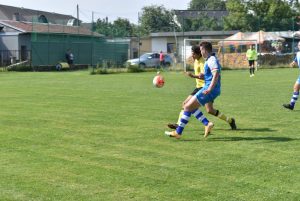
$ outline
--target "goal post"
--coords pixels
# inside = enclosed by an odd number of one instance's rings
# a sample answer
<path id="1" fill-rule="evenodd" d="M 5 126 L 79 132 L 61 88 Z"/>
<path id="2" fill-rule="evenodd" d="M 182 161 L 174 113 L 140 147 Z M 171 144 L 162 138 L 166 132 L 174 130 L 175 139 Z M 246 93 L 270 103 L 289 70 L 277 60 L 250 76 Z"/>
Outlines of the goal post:
<path id="1" fill-rule="evenodd" d="M 206 41 L 211 42 L 213 47 L 213 51 L 216 55 L 220 62 L 223 68 L 238 69 L 244 68 L 248 68 L 248 62 L 246 57 L 246 53 L 248 49 L 249 45 L 255 45 L 256 52 L 258 48 L 256 40 L 236 40 L 214 39 L 184 39 L 183 47 L 182 49 L 182 53 L 184 65 L 184 71 L 186 71 L 188 65 L 191 65 L 191 50 L 192 46 L 197 45 L 199 45 L 201 42 Z"/>

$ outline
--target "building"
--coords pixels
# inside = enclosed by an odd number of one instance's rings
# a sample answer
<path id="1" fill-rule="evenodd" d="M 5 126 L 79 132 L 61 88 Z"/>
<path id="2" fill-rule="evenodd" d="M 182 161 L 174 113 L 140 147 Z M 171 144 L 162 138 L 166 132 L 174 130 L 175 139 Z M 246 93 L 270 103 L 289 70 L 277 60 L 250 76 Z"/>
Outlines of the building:
<path id="1" fill-rule="evenodd" d="M 54 66 L 59 62 L 65 61 L 65 53 L 70 48 L 75 57 L 74 63 L 78 65 L 95 65 L 101 63 L 115 61 L 119 65 L 127 60 L 128 56 L 128 45 L 109 42 L 101 35 L 91 31 L 88 27 L 80 26 L 80 21 L 71 16 L 28 9 L 8 6 L 0 5 L 0 66 L 3 66 L 18 62 L 28 61 L 31 66 Z"/>
<path id="2" fill-rule="evenodd" d="M 47 23 L 51 24 L 72 25 L 79 25 L 77 24 L 81 22 L 77 20 L 77 19 L 70 15 L 58 14 L 59 13 L 41 11 L 37 10 L 34 10 L 21 7 L 15 7 L 11 6 L 3 5 L 0 4 L 0 20 L 10 20 L 14 21 L 31 22 Z"/>

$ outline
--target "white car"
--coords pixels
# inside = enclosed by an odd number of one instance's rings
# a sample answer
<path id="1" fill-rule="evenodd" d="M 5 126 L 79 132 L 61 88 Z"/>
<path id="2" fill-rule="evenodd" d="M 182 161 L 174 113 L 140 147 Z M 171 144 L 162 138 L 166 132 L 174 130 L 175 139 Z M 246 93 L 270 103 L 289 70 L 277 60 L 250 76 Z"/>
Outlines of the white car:
<path id="1" fill-rule="evenodd" d="M 160 66 L 159 53 L 146 53 L 142 55 L 138 58 L 129 60 L 128 59 L 126 63 L 130 65 L 140 65 L 141 68 L 148 67 L 158 67 Z M 172 59 L 168 54 L 164 54 L 164 65 L 168 67 L 169 66 L 172 64 Z"/>

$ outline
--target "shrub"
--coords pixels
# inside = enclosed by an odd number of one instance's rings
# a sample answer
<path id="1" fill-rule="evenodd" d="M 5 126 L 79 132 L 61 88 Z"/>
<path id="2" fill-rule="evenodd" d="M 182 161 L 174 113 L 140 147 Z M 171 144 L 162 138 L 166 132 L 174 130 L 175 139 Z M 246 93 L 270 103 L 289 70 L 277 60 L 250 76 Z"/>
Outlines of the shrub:
<path id="1" fill-rule="evenodd" d="M 16 66 L 9 67 L 8 66 L 7 71 L 18 71 L 22 72 L 31 71 L 33 70 L 31 66 L 20 66 L 16 65 Z"/>
<path id="2" fill-rule="evenodd" d="M 145 72 L 145 70 L 136 65 L 129 65 L 127 68 L 127 72 L 134 73 Z"/>

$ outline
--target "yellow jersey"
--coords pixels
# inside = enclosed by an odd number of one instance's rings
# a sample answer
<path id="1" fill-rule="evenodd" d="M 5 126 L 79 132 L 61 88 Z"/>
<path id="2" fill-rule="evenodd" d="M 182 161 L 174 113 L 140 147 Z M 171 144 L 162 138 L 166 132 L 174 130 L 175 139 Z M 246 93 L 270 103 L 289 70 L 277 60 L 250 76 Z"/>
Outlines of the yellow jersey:
<path id="1" fill-rule="evenodd" d="M 194 73 L 197 77 L 198 75 L 199 77 L 200 73 L 204 73 L 204 65 L 205 61 L 203 57 L 198 58 L 200 59 L 195 59 L 194 64 Z M 204 86 L 204 80 L 200 79 L 197 79 L 196 77 L 196 88 L 200 88 Z"/>
<path id="2" fill-rule="evenodd" d="M 248 49 L 246 53 L 246 58 L 247 56 L 248 60 L 257 60 L 257 53 L 255 49 Z"/>

